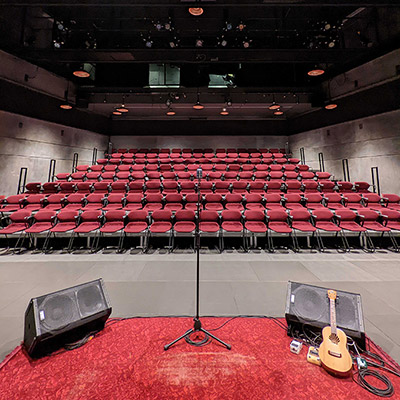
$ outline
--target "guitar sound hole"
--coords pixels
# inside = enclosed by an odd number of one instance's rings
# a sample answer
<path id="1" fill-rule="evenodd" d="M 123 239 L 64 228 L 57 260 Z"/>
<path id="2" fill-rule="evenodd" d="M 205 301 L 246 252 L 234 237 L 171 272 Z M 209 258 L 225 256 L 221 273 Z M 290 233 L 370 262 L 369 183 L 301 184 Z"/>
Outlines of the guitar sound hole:
<path id="1" fill-rule="evenodd" d="M 333 343 L 338 344 L 340 341 L 339 337 L 335 334 L 332 333 L 329 337 L 329 338 Z"/>

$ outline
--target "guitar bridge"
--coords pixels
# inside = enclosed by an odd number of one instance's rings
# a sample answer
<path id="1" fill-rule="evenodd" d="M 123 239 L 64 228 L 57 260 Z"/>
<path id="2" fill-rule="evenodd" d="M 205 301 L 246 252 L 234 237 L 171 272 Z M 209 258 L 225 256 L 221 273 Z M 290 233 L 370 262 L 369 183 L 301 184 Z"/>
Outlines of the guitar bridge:
<path id="1" fill-rule="evenodd" d="M 328 354 L 329 354 L 334 357 L 339 358 L 343 357 L 342 356 L 342 354 L 340 353 L 335 352 L 330 350 L 328 350 Z"/>

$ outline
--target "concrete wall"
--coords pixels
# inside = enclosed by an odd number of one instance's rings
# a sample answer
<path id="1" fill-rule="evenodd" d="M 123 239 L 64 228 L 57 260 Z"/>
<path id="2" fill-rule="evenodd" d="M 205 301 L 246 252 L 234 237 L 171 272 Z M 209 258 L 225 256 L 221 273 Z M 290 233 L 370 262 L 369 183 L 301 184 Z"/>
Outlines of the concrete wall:
<path id="1" fill-rule="evenodd" d="M 16 194 L 20 167 L 28 167 L 27 182 L 39 181 L 43 183 L 47 181 L 50 159 L 56 159 L 56 173 L 63 172 L 70 172 L 74 153 L 78 153 L 78 164 L 91 164 L 93 148 L 97 148 L 99 153 L 98 159 L 107 147 L 108 136 L 22 116 L 6 112 L 0 110 L 0 194 L 9 195 Z M 21 122 L 23 127 L 18 127 Z"/>
<path id="2" fill-rule="evenodd" d="M 306 163 L 315 169 L 319 170 L 318 153 L 322 151 L 325 161 L 325 170 L 332 173 L 338 179 L 343 179 L 342 159 L 347 158 L 349 162 L 350 176 L 351 181 L 366 181 L 371 183 L 371 167 L 379 167 L 381 193 L 400 193 L 400 111 L 398 110 L 374 116 L 297 134 L 289 137 L 289 143 L 294 156 L 300 158 L 299 148 L 304 147 Z"/>
<path id="3" fill-rule="evenodd" d="M 267 148 L 271 147 L 284 148 L 288 140 L 288 136 L 219 136 L 214 136 L 112 136 L 111 139 L 114 148 L 210 148 L 214 149 L 219 148 Z"/>

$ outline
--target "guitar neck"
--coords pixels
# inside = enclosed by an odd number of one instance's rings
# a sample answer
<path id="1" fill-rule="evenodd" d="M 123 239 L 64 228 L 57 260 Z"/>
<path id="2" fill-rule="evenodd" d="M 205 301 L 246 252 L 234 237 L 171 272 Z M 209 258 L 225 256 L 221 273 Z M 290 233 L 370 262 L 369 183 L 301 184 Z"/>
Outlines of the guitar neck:
<path id="1" fill-rule="evenodd" d="M 330 320 L 331 330 L 332 334 L 337 334 L 336 315 L 335 299 L 330 299 Z"/>

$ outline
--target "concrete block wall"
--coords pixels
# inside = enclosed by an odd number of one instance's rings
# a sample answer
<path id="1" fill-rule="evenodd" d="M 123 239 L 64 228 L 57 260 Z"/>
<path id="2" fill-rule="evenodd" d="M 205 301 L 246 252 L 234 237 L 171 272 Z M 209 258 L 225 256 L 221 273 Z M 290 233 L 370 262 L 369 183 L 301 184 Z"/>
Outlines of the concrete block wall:
<path id="1" fill-rule="evenodd" d="M 104 151 L 107 147 L 108 141 L 108 136 L 22 116 L 6 112 L 0 110 L 0 194 L 9 195 L 16 194 L 20 167 L 28 167 L 27 182 L 39 181 L 43 183 L 47 181 L 50 162 L 51 158 L 56 160 L 56 173 L 63 172 L 71 172 L 73 156 L 74 153 L 78 153 L 78 164 L 91 164 L 93 148 L 98 148 L 98 158 L 101 158 Z"/>
<path id="2" fill-rule="evenodd" d="M 366 181 L 372 184 L 371 173 L 371 167 L 377 166 L 379 170 L 381 193 L 400 193 L 400 110 L 390 112 L 319 129 L 301 133 L 289 137 L 289 144 L 294 156 L 300 158 L 300 148 L 304 146 L 306 164 L 319 171 L 318 153 L 322 151 L 325 162 L 325 170 L 332 173 L 338 179 L 343 179 L 342 159 L 348 158 L 349 162 L 350 177 L 351 181 Z"/>
<path id="3" fill-rule="evenodd" d="M 258 148 L 285 148 L 288 138 L 287 136 L 275 136 L 271 135 L 261 136 L 205 136 L 112 136 L 111 139 L 114 148 L 210 148 L 215 150 L 217 148 L 247 148 L 251 147 Z"/>

